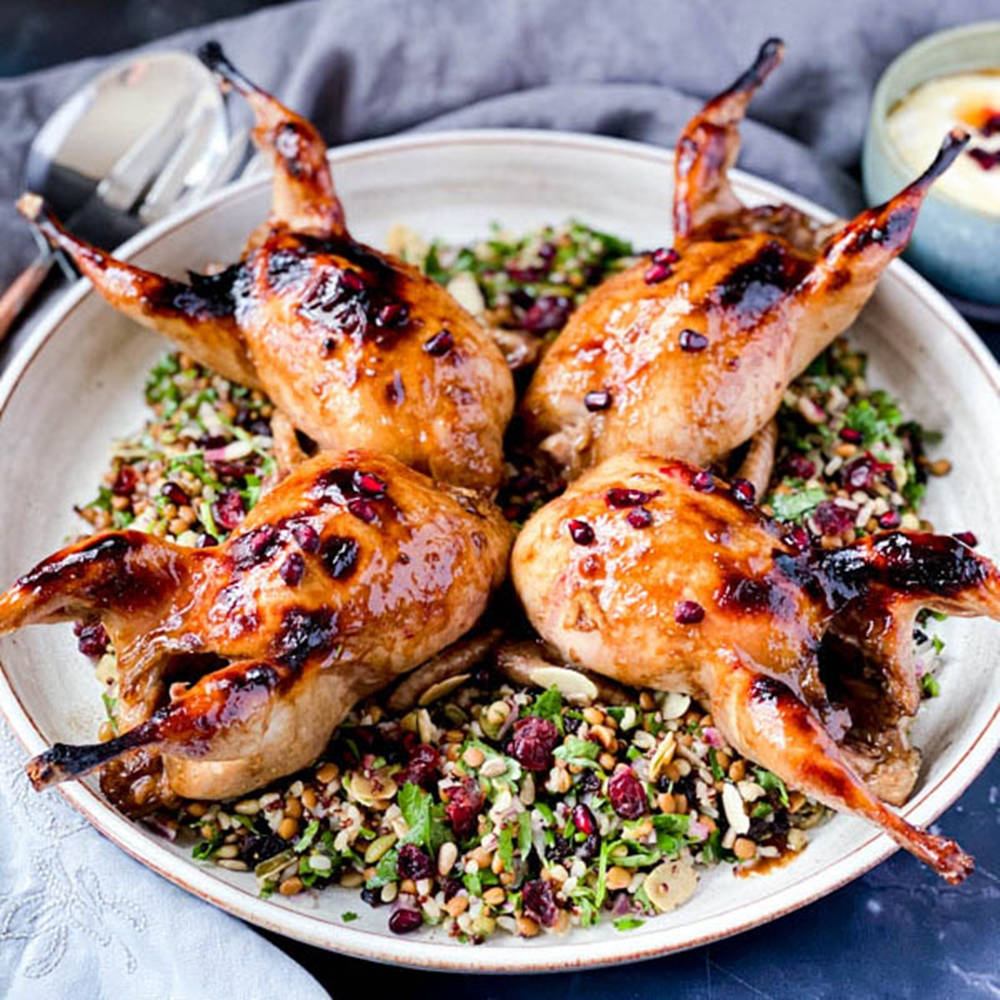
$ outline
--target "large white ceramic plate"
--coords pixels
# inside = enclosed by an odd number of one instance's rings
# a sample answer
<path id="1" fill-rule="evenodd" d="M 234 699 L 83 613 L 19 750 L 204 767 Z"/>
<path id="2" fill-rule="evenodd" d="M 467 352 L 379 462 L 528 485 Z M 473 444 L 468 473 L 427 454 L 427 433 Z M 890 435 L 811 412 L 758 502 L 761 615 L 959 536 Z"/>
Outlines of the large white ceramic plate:
<path id="1" fill-rule="evenodd" d="M 196 864 L 186 848 L 170 844 L 114 813 L 88 781 L 59 789 L 98 829 L 136 858 L 185 889 L 255 924 L 316 945 L 369 959 L 453 970 L 510 971 L 564 969 L 625 961 L 687 948 L 760 924 L 828 893 L 887 857 L 894 845 L 861 821 L 840 817 L 816 830 L 802 856 L 767 876 L 736 878 L 724 867 L 707 874 L 691 902 L 626 934 L 609 926 L 528 940 L 499 937 L 479 947 L 462 945 L 433 930 L 399 938 L 387 931 L 385 910 L 372 911 L 347 889 L 266 902 L 258 898 L 253 876 Z M 458 241 L 480 236 L 495 219 L 516 231 L 572 216 L 650 247 L 669 242 L 671 154 L 627 142 L 543 132 L 491 131 L 405 137 L 342 148 L 330 155 L 353 235 L 378 246 L 396 221 Z M 91 496 L 114 438 L 143 421 L 143 376 L 166 345 L 119 316 L 81 281 L 51 312 L 0 382 L 0 580 L 3 586 L 82 527 L 70 506 Z M 941 530 L 975 529 L 985 551 L 1000 555 L 1000 525 L 993 512 L 1000 490 L 1000 369 L 958 315 L 911 269 L 894 263 L 852 334 L 871 356 L 871 380 L 902 398 L 906 412 L 945 434 L 945 450 L 954 460 L 953 474 L 930 485 L 926 511 Z M 1000 741 L 1000 631 L 983 621 L 949 621 L 942 697 L 926 705 L 915 731 L 926 761 L 914 798 L 903 812 L 914 822 L 927 825 L 955 799 L 989 760 Z M 34 628 L 0 640 L 0 707 L 30 754 L 56 741 L 90 741 L 101 717 L 97 687 L 66 626 Z M 154 226 L 125 245 L 121 255 L 171 274 L 236 257 L 247 234 L 268 211 L 267 181 L 262 179 L 234 185 L 189 214 Z M 737 172 L 736 189 L 749 202 L 786 201 L 822 216 L 822 210 L 772 185 Z M 361 914 L 349 927 L 339 917 L 348 908 Z"/>

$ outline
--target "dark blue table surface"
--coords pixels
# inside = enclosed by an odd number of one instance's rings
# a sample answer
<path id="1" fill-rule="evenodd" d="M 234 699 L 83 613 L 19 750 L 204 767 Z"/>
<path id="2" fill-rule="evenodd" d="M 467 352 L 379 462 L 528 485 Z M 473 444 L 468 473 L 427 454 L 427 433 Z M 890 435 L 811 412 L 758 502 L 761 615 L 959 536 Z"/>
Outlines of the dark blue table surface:
<path id="1" fill-rule="evenodd" d="M 952 888 L 901 851 L 866 875 L 822 900 L 763 927 L 713 945 L 623 968 L 540 976 L 457 976 L 380 966 L 338 956 L 271 935 L 272 941 L 303 964 L 338 999 L 362 990 L 370 997 L 446 996 L 449 1000 L 558 997 L 624 1000 L 664 996 L 674 1000 L 814 998 L 915 998 L 1000 998 L 1000 761 L 998 757 L 936 825 L 978 858 L 976 871 L 961 887 Z M 169 4 L 132 0 L 5 0 L 0 6 L 0 76 L 17 74 L 64 61 L 132 46 L 216 18 L 238 15 L 266 4 L 258 0 L 174 0 Z M 1000 329 L 973 322 L 995 354 L 1000 354 Z M 101 32 L 89 30 L 97 19 Z"/>

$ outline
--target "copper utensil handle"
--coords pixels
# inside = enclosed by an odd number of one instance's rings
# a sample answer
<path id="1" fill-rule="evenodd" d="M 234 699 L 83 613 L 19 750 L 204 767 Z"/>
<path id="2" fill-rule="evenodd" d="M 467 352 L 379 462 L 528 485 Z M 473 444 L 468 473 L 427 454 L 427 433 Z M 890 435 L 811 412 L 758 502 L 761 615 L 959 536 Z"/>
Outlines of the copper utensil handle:
<path id="1" fill-rule="evenodd" d="M 0 342 L 2 342 L 14 322 L 34 295 L 44 280 L 50 269 L 54 257 L 47 254 L 39 257 L 19 274 L 0 298 Z"/>

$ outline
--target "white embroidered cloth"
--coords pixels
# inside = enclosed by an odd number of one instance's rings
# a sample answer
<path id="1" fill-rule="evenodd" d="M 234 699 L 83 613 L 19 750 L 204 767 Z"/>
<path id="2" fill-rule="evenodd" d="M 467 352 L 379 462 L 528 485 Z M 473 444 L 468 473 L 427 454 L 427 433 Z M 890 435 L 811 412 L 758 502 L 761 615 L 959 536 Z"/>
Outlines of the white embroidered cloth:
<path id="1" fill-rule="evenodd" d="M 24 750 L 0 721 L 0 996 L 10 1000 L 114 998 L 124 1000 L 187 1000 L 236 997 L 249 1000 L 288 996 L 301 1000 L 318 1000 L 328 995 L 305 970 L 245 924 L 186 893 L 151 872 L 101 836 L 54 791 L 35 794 L 24 775 Z"/>

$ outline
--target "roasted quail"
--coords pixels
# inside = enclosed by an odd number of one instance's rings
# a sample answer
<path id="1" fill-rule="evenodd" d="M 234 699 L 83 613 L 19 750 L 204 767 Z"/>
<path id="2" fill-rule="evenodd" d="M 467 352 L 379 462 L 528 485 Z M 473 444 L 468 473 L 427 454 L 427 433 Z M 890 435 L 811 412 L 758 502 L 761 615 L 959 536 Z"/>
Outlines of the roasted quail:
<path id="1" fill-rule="evenodd" d="M 864 212 L 846 226 L 822 227 L 788 205 L 746 209 L 732 192 L 726 175 L 739 149 L 738 126 L 752 94 L 781 59 L 782 44 L 773 39 L 764 45 L 754 66 L 687 124 L 678 144 L 675 164 L 674 247 L 657 251 L 596 289 L 572 316 L 541 361 L 522 405 L 527 431 L 572 474 L 629 449 L 667 455 L 703 465 L 720 460 L 763 428 L 776 412 L 786 387 L 856 316 L 873 291 L 879 275 L 908 242 L 922 200 L 933 180 L 954 160 L 967 139 L 961 133 L 950 134 L 928 170 L 887 204 Z"/>
<path id="2" fill-rule="evenodd" d="M 511 531 L 493 504 L 472 491 L 436 484 L 393 459 L 363 451 L 323 454 L 301 465 L 260 502 L 225 544 L 191 550 L 136 531 L 109 532 L 80 541 L 45 559 L 0 597 L 0 635 L 29 624 L 85 618 L 104 623 L 117 651 L 119 679 L 118 722 L 123 734 L 107 743 L 80 747 L 58 744 L 28 765 L 36 788 L 80 774 L 141 748 L 161 750 L 169 792 L 204 800 L 240 795 L 308 765 L 319 755 L 350 706 L 461 637 L 480 618 L 490 594 L 505 576 Z M 147 779 L 144 759 L 137 770 Z"/>
<path id="3" fill-rule="evenodd" d="M 726 484 L 708 472 L 677 461 L 623 454 L 589 471 L 530 519 L 514 544 L 512 578 L 533 626 L 567 660 L 632 686 L 686 692 L 710 707 L 715 723 L 734 749 L 777 774 L 790 785 L 836 809 L 866 817 L 950 881 L 961 881 L 973 863 L 953 842 L 913 828 L 884 805 L 851 766 L 860 751 L 848 745 L 855 704 L 832 699 L 820 671 L 819 650 L 825 633 L 850 642 L 882 681 L 881 699 L 907 717 L 916 710 L 920 692 L 910 639 L 917 610 L 924 607 L 954 615 L 1000 617 L 1000 574 L 990 562 L 954 537 L 896 531 L 869 537 L 838 551 L 814 550 L 796 532 L 788 536 L 756 510 L 747 483 Z M 877 760 L 891 771 L 897 762 Z"/>
<path id="4" fill-rule="evenodd" d="M 267 223 L 252 237 L 242 261 L 213 276 L 191 273 L 187 284 L 124 263 L 66 233 L 39 197 L 23 195 L 18 207 L 54 245 L 63 248 L 110 303 L 133 319 L 166 335 L 195 359 L 240 384 L 263 387 L 286 419 L 324 449 L 362 447 L 386 453 L 440 480 L 489 491 L 497 486 L 503 469 L 502 438 L 513 407 L 513 384 L 505 360 L 487 332 L 446 291 L 409 265 L 350 239 L 333 185 L 323 140 L 314 127 L 247 81 L 227 62 L 217 44 L 202 49 L 204 61 L 251 103 L 256 116 L 255 140 L 274 160 L 272 211 Z"/>

